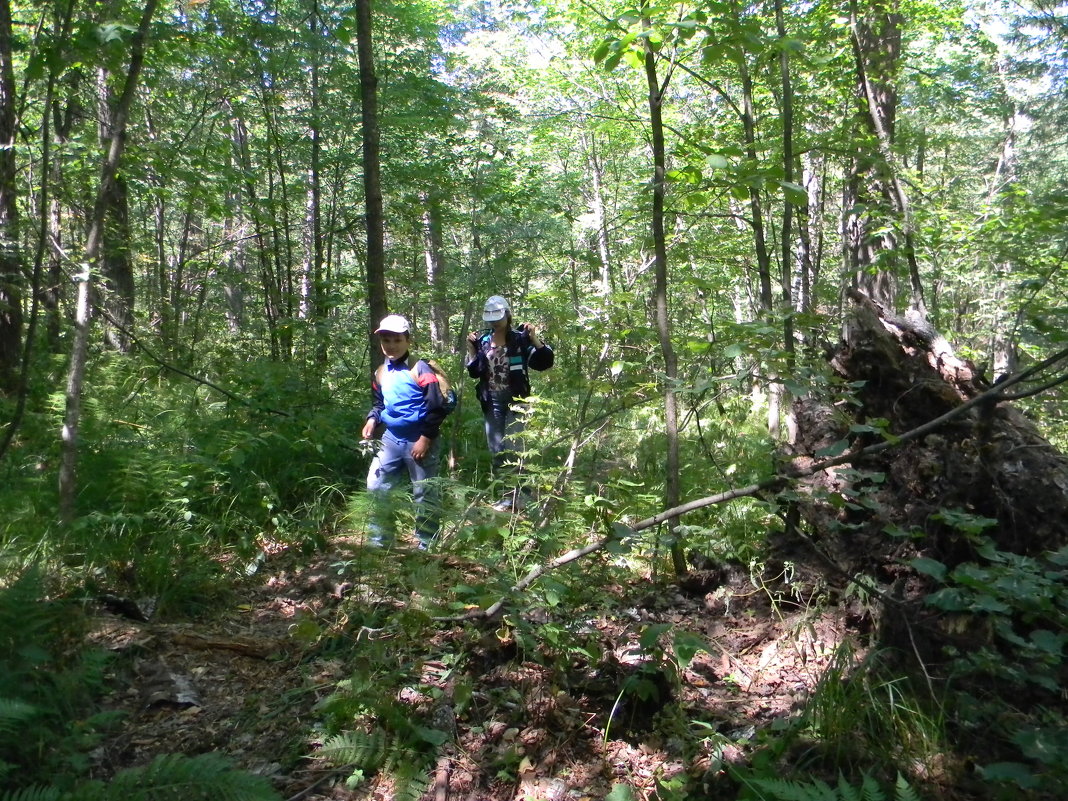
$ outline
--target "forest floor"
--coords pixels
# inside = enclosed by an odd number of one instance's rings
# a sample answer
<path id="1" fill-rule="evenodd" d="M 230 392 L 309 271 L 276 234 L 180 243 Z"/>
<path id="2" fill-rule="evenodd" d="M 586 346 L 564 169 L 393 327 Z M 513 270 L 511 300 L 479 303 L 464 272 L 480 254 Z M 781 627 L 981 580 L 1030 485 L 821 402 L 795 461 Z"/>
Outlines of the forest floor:
<path id="1" fill-rule="evenodd" d="M 352 674 L 351 655 L 364 642 L 406 654 L 420 650 L 419 672 L 396 696 L 415 719 L 429 720 L 449 734 L 423 798 L 498 801 L 655 797 L 657 784 L 685 777 L 708 786 L 723 780 L 728 762 L 748 760 L 755 732 L 795 713 L 834 660 L 838 645 L 851 634 L 842 610 L 776 601 L 745 572 L 694 573 L 681 583 L 602 587 L 617 612 L 582 619 L 580 628 L 602 648 L 592 659 L 554 659 L 539 646 L 524 646 L 506 626 L 440 625 L 421 643 L 403 642 L 404 631 L 360 627 L 344 610 L 358 594 L 399 611 L 418 602 L 412 592 L 341 579 L 337 565 L 351 565 L 369 552 L 357 539 L 336 538 L 325 552 L 307 555 L 283 548 L 268 557 L 225 611 L 208 620 L 164 623 L 139 622 L 103 611 L 94 621 L 93 641 L 119 654 L 110 705 L 125 716 L 120 729 L 93 755 L 102 778 L 165 753 L 223 753 L 238 767 L 268 777 L 285 800 L 390 799 L 397 797 L 389 771 L 378 771 L 353 789 L 345 787 L 352 768 L 338 770 L 316 755 L 323 741 L 321 702 Z M 679 673 L 657 669 L 638 639 L 651 626 L 694 633 L 707 644 Z M 477 584 L 486 568 L 448 554 L 398 548 L 389 555 L 400 564 L 433 566 L 447 582 Z M 331 648 L 328 632 L 343 633 L 348 649 Z M 555 607 L 573 625 L 578 611 Z M 461 705 L 456 688 L 463 683 L 471 693 Z M 708 729 L 708 739 L 693 738 L 694 725 Z M 629 785 L 629 793 L 611 792 L 615 785 Z"/>

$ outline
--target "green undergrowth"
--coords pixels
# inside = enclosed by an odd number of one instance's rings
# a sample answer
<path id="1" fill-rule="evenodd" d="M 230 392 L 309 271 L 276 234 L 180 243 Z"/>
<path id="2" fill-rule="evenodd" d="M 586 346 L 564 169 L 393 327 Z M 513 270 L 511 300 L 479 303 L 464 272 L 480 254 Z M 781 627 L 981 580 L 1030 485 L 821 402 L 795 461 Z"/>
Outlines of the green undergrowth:
<path id="1" fill-rule="evenodd" d="M 108 654 L 85 646 L 83 638 L 86 621 L 81 606 L 75 602 L 50 599 L 45 575 L 32 567 L 0 588 L 0 798 L 4 801 L 130 801 L 166 798 L 241 801 L 275 801 L 280 798 L 265 779 L 234 770 L 220 754 L 166 755 L 145 766 L 122 771 L 107 782 L 91 778 L 93 764 L 89 754 L 123 723 L 116 713 L 98 711 L 100 699 L 107 690 Z"/>

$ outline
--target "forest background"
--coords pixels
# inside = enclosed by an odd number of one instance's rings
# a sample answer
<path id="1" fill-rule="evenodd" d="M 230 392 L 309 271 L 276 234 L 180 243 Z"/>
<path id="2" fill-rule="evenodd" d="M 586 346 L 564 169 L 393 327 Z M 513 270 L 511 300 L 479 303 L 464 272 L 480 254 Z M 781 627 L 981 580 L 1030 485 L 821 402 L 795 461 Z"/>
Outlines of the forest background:
<path id="1" fill-rule="evenodd" d="M 1064 5 L 863 0 L 806 3 L 660 2 L 629 6 L 590 2 L 385 2 L 320 2 L 0 2 L 0 542 L 5 590 L 0 635 L 13 644 L 0 690 L 3 778 L 14 790 L 79 776 L 72 710 L 89 701 L 54 677 L 86 674 L 46 601 L 150 597 L 157 617 L 200 615 L 275 547 L 313 552 L 363 527 L 362 486 L 369 455 L 358 444 L 377 352 L 369 331 L 388 310 L 414 321 L 416 353 L 438 358 L 460 390 L 460 405 L 443 430 L 447 508 L 443 546 L 476 560 L 507 552 L 510 581 L 451 596 L 449 603 L 480 608 L 546 558 L 602 538 L 628 538 L 627 575 L 668 581 L 691 570 L 694 555 L 746 566 L 763 565 L 771 535 L 799 525 L 773 478 L 798 435 L 795 401 L 818 399 L 849 409 L 855 389 L 826 359 L 849 332 L 852 291 L 943 336 L 993 384 L 1062 350 L 1066 336 L 1068 16 Z M 490 489 L 480 413 L 462 369 L 463 343 L 489 293 L 510 297 L 519 322 L 533 322 L 557 352 L 555 369 L 536 377 L 526 464 L 542 504 L 537 518 L 505 524 L 468 515 Z M 1006 753 L 983 775 L 992 793 L 1057 793 L 1065 778 L 1063 712 L 1042 700 L 1036 710 L 987 709 Z M 1037 602 L 1023 616 L 1042 635 L 1004 643 L 1047 691 L 1062 685 L 1065 611 L 1062 542 L 1031 543 L 1021 597 Z M 1056 379 L 1020 403 L 1056 447 L 1066 445 L 1064 385 Z M 1009 558 L 983 537 L 997 523 L 970 509 L 946 509 L 941 519 L 968 535 L 970 554 L 1004 566 Z M 523 587 L 547 608 L 591 603 L 580 578 Z M 969 584 L 995 627 L 1022 614 L 988 581 Z M 45 742 L 60 741 L 67 761 L 18 773 Z M 884 418 L 860 420 L 852 431 L 891 441 L 903 432 Z M 680 504 L 755 485 L 731 500 L 648 521 Z M 929 559 L 916 572 L 948 582 L 946 566 Z M 46 623 L 30 627 L 26 592 Z M 849 445 L 845 439 L 815 454 L 833 459 Z"/>

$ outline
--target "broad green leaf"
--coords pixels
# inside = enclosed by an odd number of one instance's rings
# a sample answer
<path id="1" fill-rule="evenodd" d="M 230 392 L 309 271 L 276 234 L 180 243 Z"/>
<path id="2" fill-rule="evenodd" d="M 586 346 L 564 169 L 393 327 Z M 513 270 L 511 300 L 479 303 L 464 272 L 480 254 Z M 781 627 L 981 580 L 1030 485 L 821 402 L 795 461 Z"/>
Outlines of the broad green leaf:
<path id="1" fill-rule="evenodd" d="M 939 581 L 944 581 L 947 573 L 947 569 L 946 565 L 939 561 L 926 557 L 918 557 L 913 559 L 910 563 L 913 568 L 919 572 L 932 577 Z"/>
<path id="2" fill-rule="evenodd" d="M 635 796 L 633 791 L 630 786 L 616 782 L 606 797 L 604 801 L 635 801 Z"/>
<path id="3" fill-rule="evenodd" d="M 815 454 L 816 458 L 831 458 L 839 455 L 843 453 L 848 449 L 849 445 L 848 439 L 841 439 L 836 442 L 824 448 L 817 450 Z"/>

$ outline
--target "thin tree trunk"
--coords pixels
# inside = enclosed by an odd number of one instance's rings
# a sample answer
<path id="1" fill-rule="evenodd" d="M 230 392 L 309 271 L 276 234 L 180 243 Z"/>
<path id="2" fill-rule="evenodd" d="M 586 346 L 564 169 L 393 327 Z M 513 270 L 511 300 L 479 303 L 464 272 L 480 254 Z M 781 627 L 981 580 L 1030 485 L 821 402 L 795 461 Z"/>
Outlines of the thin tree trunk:
<path id="1" fill-rule="evenodd" d="M 601 292 L 607 297 L 613 288 L 609 243 L 603 185 L 603 167 L 597 151 L 595 134 L 582 134 L 586 145 L 588 167 L 592 181 L 592 187 L 589 196 L 589 202 L 594 218 L 595 233 L 600 271 Z"/>
<path id="2" fill-rule="evenodd" d="M 106 310 L 108 318 L 119 325 L 114 326 L 106 319 L 104 323 L 105 340 L 109 346 L 123 353 L 127 352 L 131 344 L 129 337 L 125 332 L 132 329 L 135 295 L 132 262 L 130 255 L 130 231 L 128 193 L 125 178 L 118 170 L 106 187 L 104 225 L 101 233 L 100 266 L 100 306 Z M 101 147 L 109 150 L 113 139 L 126 137 L 125 127 L 120 128 L 117 123 L 117 110 L 108 72 L 101 68 L 98 79 L 99 94 L 98 105 Z"/>
<path id="3" fill-rule="evenodd" d="M 315 333 L 315 362 L 320 367 L 325 366 L 327 359 L 328 292 L 324 276 L 324 265 L 322 227 L 321 128 L 320 65 L 320 38 L 326 33 L 322 27 L 318 2 L 314 2 L 312 18 L 310 22 L 312 47 L 311 86 L 311 155 L 310 176 L 311 268 L 311 298 L 310 309 L 312 328 Z"/>
<path id="4" fill-rule="evenodd" d="M 41 183 L 37 199 L 38 231 L 30 288 L 31 294 L 31 306 L 26 328 L 25 339 L 17 385 L 17 397 L 14 412 L 0 439 L 0 462 L 4 458 L 24 418 L 28 393 L 28 377 L 33 352 L 36 345 L 36 333 L 38 325 L 38 308 L 43 297 L 41 282 L 48 239 L 50 220 L 49 212 L 53 204 L 51 180 L 53 175 L 52 156 L 52 137 L 51 116 L 48 112 L 53 105 L 58 67 L 53 65 L 48 72 L 43 105 L 46 111 L 42 118 L 40 134 L 41 150 Z M 68 42 L 74 5 L 72 0 L 61 11 L 62 15 L 57 21 L 57 42 Z M 10 34 L 10 17 L 7 13 L 0 21 L 0 25 Z M 10 38 L 0 43 L 0 50 L 9 55 Z M 5 15 L 5 10 L 0 8 L 0 15 Z M 0 0 L 0 4 L 6 5 L 6 0 Z M 5 69 L 0 64 L 0 74 Z"/>
<path id="5" fill-rule="evenodd" d="M 21 369 L 23 330 L 24 325 L 22 303 L 24 283 L 19 235 L 19 213 L 17 199 L 15 150 L 16 130 L 15 86 L 12 50 L 12 20 L 9 0 L 0 0 L 0 395 L 14 393 L 18 388 Z"/>
<path id="6" fill-rule="evenodd" d="M 147 0 L 139 27 L 132 41 L 130 65 L 123 90 L 115 109 L 115 135 L 111 137 L 108 151 L 102 164 L 100 181 L 85 249 L 85 266 L 79 279 L 74 341 L 67 383 L 65 416 L 61 436 L 61 462 L 59 472 L 59 513 L 61 522 L 68 525 L 75 517 L 76 474 L 82 393 L 87 359 L 91 311 L 92 271 L 98 268 L 108 208 L 108 200 L 122 156 L 129 112 L 144 59 L 147 34 L 158 0 Z"/>
<path id="7" fill-rule="evenodd" d="M 255 183 L 251 177 L 247 177 L 244 184 L 244 189 L 249 216 L 253 227 L 253 238 L 263 295 L 263 307 L 264 319 L 269 335 L 271 357 L 276 360 L 280 358 L 277 330 L 279 314 L 279 305 L 268 245 L 268 239 L 262 214 L 260 210 L 262 206 L 257 195 Z M 249 176 L 253 175 L 251 154 L 249 150 L 247 128 L 242 117 L 238 116 L 229 104 L 234 144 L 244 175 Z M 247 249 L 242 252 L 247 255 Z"/>
<path id="8" fill-rule="evenodd" d="M 769 315 L 774 305 L 771 275 L 771 257 L 765 237 L 765 229 L 762 198 L 755 182 L 748 182 L 751 217 L 751 227 L 754 238 L 754 248 L 757 261 L 759 285 L 759 299 L 761 311 L 764 315 Z M 747 62 L 742 58 L 739 65 L 741 76 L 743 98 L 742 119 L 746 157 L 753 166 L 759 163 L 755 127 L 755 115 L 754 92 L 752 78 Z M 735 23 L 739 28 L 742 24 L 737 6 L 733 8 Z"/>
<path id="9" fill-rule="evenodd" d="M 377 79 L 374 69 L 371 0 L 356 0 L 357 20 L 357 45 L 360 80 L 361 114 L 363 137 L 363 154 L 367 259 L 366 281 L 368 310 L 368 351 L 370 364 L 381 362 L 381 357 L 374 345 L 373 331 L 380 319 L 387 314 L 385 271 L 383 203 L 380 176 L 379 149 L 380 134 L 377 110 Z"/>
<path id="10" fill-rule="evenodd" d="M 63 202 L 57 193 L 65 184 L 62 160 L 57 158 L 52 161 L 50 183 L 55 190 L 47 209 L 48 216 L 46 286 L 42 293 L 46 314 L 46 338 L 48 352 L 58 354 L 62 349 L 61 335 L 64 325 L 61 308 L 63 297 L 62 291 L 64 284 L 62 267 L 64 256 Z M 77 89 L 82 77 L 75 69 L 63 77 L 61 84 L 65 87 L 63 104 L 54 98 L 48 112 L 52 120 L 56 149 L 62 153 L 68 140 L 76 118 L 80 112 Z M 73 16 L 73 0 L 68 15 L 68 38 L 70 27 L 69 19 Z"/>
<path id="11" fill-rule="evenodd" d="M 450 346 L 446 268 L 442 232 L 441 206 L 436 196 L 431 193 L 424 193 L 422 197 L 423 205 L 422 231 L 426 272 L 426 281 L 430 290 L 430 307 L 429 311 L 430 333 L 430 340 L 435 350 L 446 351 Z"/>
<path id="12" fill-rule="evenodd" d="M 794 256 L 793 241 L 793 204 L 790 195 L 786 194 L 784 201 L 780 248 L 780 276 L 781 306 L 783 317 L 783 343 L 787 375 L 792 374 L 795 360 L 794 313 L 792 292 Z M 783 163 L 784 180 L 788 184 L 795 184 L 794 172 L 793 129 L 794 124 L 793 93 L 790 73 L 789 52 L 785 44 L 786 32 L 782 0 L 775 0 L 775 12 L 777 33 L 781 43 L 779 63 L 782 88 Z M 779 413 L 784 409 L 788 442 L 793 442 L 796 432 L 796 426 L 791 410 L 789 393 L 784 383 L 778 382 L 774 387 L 780 406 Z"/>
<path id="13" fill-rule="evenodd" d="M 645 72 L 647 81 L 654 174 L 652 199 L 651 232 L 654 248 L 655 300 L 657 331 L 665 366 L 665 432 L 667 443 L 665 486 L 665 502 L 668 507 L 677 506 L 681 497 L 677 398 L 673 383 L 677 377 L 677 358 L 672 345 L 668 298 L 668 269 L 664 220 L 664 209 L 666 190 L 666 152 L 662 114 L 663 95 L 669 76 L 662 87 L 657 73 L 656 54 L 645 38 Z M 678 539 L 677 529 L 672 526 L 671 551 L 673 567 L 678 576 L 687 572 L 683 543 Z"/>

